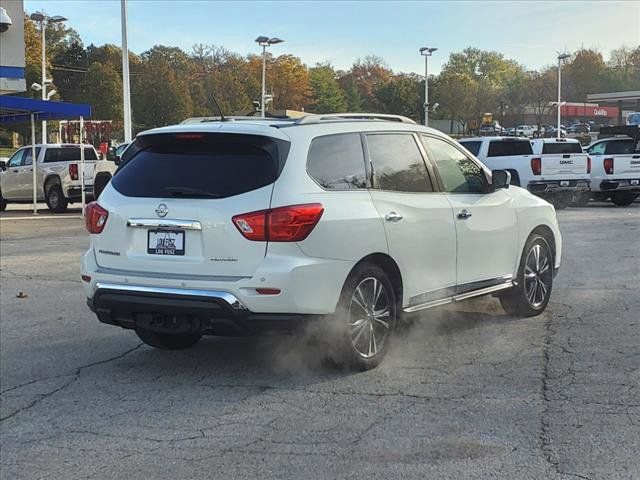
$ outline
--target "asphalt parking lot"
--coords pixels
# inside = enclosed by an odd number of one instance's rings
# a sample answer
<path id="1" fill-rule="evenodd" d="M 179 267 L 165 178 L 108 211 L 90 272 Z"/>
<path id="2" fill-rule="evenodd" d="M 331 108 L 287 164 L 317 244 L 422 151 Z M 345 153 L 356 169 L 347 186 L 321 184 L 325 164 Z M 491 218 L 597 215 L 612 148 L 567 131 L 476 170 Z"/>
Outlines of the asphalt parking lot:
<path id="1" fill-rule="evenodd" d="M 9 211 L 0 216 L 1 262 L 0 283 L 1 479 L 96 479 L 279 478 L 623 479 L 640 478 L 640 262 L 640 203 L 626 209 L 600 204 L 558 212 L 564 239 L 564 260 L 547 313 L 537 318 L 521 319 L 506 316 L 495 299 L 488 298 L 430 312 L 397 339 L 382 367 L 363 373 L 340 372 L 323 363 L 317 347 L 291 335 L 256 338 L 207 338 L 188 351 L 165 352 L 141 345 L 133 333 L 99 323 L 85 305 L 79 278 L 79 258 L 89 242 L 79 216 L 17 220 L 11 217 L 29 216 L 28 211 Z"/>

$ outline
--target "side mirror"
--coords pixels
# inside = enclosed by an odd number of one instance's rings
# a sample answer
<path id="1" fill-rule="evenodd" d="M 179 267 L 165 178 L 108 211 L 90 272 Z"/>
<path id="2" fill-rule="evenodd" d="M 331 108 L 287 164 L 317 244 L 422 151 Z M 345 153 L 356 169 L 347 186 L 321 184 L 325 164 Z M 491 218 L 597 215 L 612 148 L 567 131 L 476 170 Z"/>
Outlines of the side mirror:
<path id="1" fill-rule="evenodd" d="M 4 161 L 0 161 L 0 169 L 1 171 L 5 171 L 7 167 L 6 166 L 6 162 Z"/>
<path id="2" fill-rule="evenodd" d="M 121 157 L 120 155 L 116 155 L 113 161 L 114 161 L 115 164 L 119 166 L 121 161 Z"/>
<path id="3" fill-rule="evenodd" d="M 503 170 L 492 170 L 492 185 L 495 190 L 500 189 L 508 189 L 510 185 L 511 179 L 511 175 L 509 171 Z"/>

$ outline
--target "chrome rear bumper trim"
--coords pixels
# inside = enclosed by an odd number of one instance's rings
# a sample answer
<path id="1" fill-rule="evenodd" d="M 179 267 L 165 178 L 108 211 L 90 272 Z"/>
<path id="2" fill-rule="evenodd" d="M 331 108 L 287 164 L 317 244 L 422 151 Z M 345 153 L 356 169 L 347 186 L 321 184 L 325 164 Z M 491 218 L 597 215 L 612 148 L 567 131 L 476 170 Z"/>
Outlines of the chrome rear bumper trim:
<path id="1" fill-rule="evenodd" d="M 166 219 L 140 218 L 131 218 L 127 220 L 127 226 L 134 228 L 146 228 L 169 229 L 173 229 L 192 230 L 201 231 L 202 227 L 200 221 L 188 220 L 182 220 L 178 219 L 174 220 Z"/>
<path id="2" fill-rule="evenodd" d="M 152 287 L 135 285 L 121 284 L 103 283 L 97 282 L 94 293 L 99 290 L 122 291 L 131 292 L 163 294 L 168 295 L 188 296 L 203 297 L 221 300 L 225 301 L 230 307 L 236 310 L 244 310 L 248 309 L 232 294 L 224 291 L 210 290 L 184 289 L 161 287 Z"/>

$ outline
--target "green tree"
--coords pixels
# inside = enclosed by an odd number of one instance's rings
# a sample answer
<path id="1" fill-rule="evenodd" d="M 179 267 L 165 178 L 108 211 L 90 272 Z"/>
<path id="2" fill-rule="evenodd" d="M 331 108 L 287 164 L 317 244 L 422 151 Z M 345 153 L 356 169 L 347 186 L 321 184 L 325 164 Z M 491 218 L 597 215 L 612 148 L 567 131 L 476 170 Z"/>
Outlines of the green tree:
<path id="1" fill-rule="evenodd" d="M 418 121 L 421 119 L 423 107 L 422 106 L 424 100 L 423 91 L 423 83 L 418 75 L 412 74 L 401 74 L 392 76 L 377 86 L 375 93 L 380 112 L 403 115 Z"/>
<path id="2" fill-rule="evenodd" d="M 570 100 L 568 101 L 587 102 L 587 94 L 606 91 L 607 83 L 606 66 L 602 54 L 594 50 L 588 49 L 582 49 L 575 53 L 568 64 L 564 66 L 562 71 L 563 77 L 563 98 Z"/>
<path id="3" fill-rule="evenodd" d="M 93 62 L 89 67 L 86 73 L 83 85 L 83 92 L 80 100 L 83 100 L 92 106 L 92 117 L 98 119 L 114 120 L 120 125 L 123 115 L 122 84 L 121 76 L 112 65 Z"/>
<path id="4" fill-rule="evenodd" d="M 347 101 L 344 93 L 338 84 L 336 72 L 331 65 L 327 64 L 318 64 L 309 70 L 309 79 L 312 99 L 309 107 L 312 112 L 319 113 L 344 112 L 347 108 Z"/>
<path id="5" fill-rule="evenodd" d="M 350 100 L 354 105 L 359 102 L 361 108 L 355 109 L 355 111 L 360 110 L 375 112 L 379 107 L 375 92 L 379 85 L 380 85 L 389 79 L 393 73 L 386 65 L 382 58 L 371 55 L 356 61 L 348 72 L 340 78 L 340 83 Z M 357 91 L 357 95 L 353 95 L 349 93 L 349 89 L 355 87 Z"/>

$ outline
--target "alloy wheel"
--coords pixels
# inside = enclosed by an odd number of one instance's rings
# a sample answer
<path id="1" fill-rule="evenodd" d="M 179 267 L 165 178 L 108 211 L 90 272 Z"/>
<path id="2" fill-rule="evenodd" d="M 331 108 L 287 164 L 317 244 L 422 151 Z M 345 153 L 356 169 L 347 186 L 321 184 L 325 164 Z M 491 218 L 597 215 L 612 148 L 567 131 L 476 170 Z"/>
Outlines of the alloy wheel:
<path id="1" fill-rule="evenodd" d="M 526 297 L 529 304 L 534 308 L 538 308 L 544 303 L 546 298 L 550 291 L 552 280 L 552 269 L 550 257 L 548 250 L 542 245 L 536 242 L 529 251 L 525 264 L 524 273 L 524 288 Z"/>
<path id="2" fill-rule="evenodd" d="M 355 350 L 362 358 L 372 358 L 381 350 L 388 338 L 393 319 L 392 314 L 392 307 L 389 294 L 383 283 L 375 277 L 367 277 L 357 285 L 350 301 L 348 314 L 350 339 Z"/>

